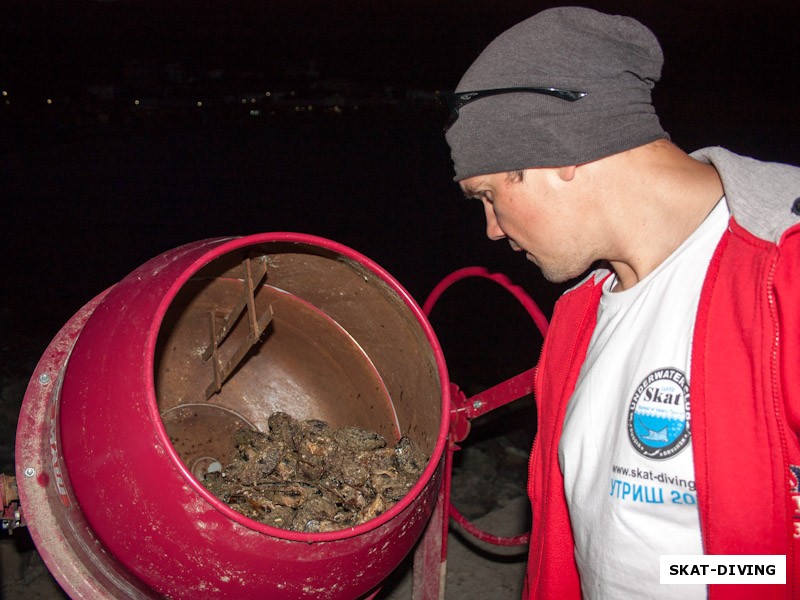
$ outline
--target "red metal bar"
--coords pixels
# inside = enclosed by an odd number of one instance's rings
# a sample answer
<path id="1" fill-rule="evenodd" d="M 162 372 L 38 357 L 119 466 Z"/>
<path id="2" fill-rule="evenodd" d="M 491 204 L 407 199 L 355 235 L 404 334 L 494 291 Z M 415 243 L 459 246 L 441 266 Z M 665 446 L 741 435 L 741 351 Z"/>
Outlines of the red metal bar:
<path id="1" fill-rule="evenodd" d="M 456 521 L 461 527 L 471 535 L 482 541 L 495 545 L 508 547 L 524 545 L 528 544 L 530 537 L 530 531 L 518 536 L 510 537 L 506 537 L 496 536 L 478 528 L 464 517 L 452 503 L 449 504 L 449 517 Z"/>
<path id="2" fill-rule="evenodd" d="M 446 564 L 447 541 L 449 518 L 453 518 L 466 532 L 483 541 L 497 546 L 514 546 L 527 544 L 531 534 L 527 533 L 513 537 L 496 536 L 480 529 L 468 521 L 450 501 L 450 488 L 452 476 L 452 463 L 453 453 L 458 449 L 457 442 L 464 440 L 469 434 L 472 420 L 492 410 L 532 393 L 534 389 L 535 371 L 534 367 L 469 398 L 451 381 L 451 417 L 443 485 L 448 511 L 442 531 L 442 565 Z M 484 267 L 469 267 L 455 271 L 444 278 L 433 290 L 423 304 L 423 312 L 429 316 L 435 304 L 444 292 L 454 283 L 465 278 L 476 277 L 492 280 L 499 284 L 512 294 L 523 306 L 533 320 L 543 337 L 547 334 L 549 324 L 545 316 L 533 299 L 522 288 L 512 283 L 505 275 L 489 273 Z M 433 596 L 424 596 L 425 600 L 436 598 Z"/>
<path id="3" fill-rule="evenodd" d="M 449 505 L 449 490 L 450 470 L 446 463 L 438 495 L 436 504 L 420 543 L 415 551 L 414 556 L 412 578 L 412 600 L 439 600 L 445 597 L 446 557 L 446 545 L 448 534 L 448 520 L 445 507 Z M 452 452 L 446 451 L 446 456 L 452 456 Z"/>
<path id="4" fill-rule="evenodd" d="M 522 288 L 511 282 L 509 278 L 503 274 L 491 273 L 484 267 L 473 266 L 460 269 L 443 278 L 431 292 L 423 305 L 423 312 L 429 316 L 433 307 L 445 290 L 457 281 L 471 277 L 485 278 L 494 281 L 499 284 L 512 294 L 522 305 L 531 317 L 542 335 L 546 335 L 549 324 L 547 318 L 535 302 Z"/>
<path id="5" fill-rule="evenodd" d="M 499 407 L 521 398 L 526 395 L 533 393 L 535 370 L 535 366 L 505 381 L 479 393 L 467 399 L 465 410 L 468 418 L 473 419 Z"/>

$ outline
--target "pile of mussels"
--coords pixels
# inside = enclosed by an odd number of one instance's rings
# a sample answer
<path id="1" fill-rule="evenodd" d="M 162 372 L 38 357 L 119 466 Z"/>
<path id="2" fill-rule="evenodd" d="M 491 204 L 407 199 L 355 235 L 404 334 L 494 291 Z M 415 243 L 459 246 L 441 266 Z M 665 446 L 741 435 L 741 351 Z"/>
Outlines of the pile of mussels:
<path id="1" fill-rule="evenodd" d="M 420 453 L 409 438 L 403 437 L 392 447 L 376 432 L 358 427 L 332 428 L 326 422 L 318 420 L 296 420 L 284 412 L 277 412 L 268 417 L 269 433 L 243 429 L 236 432 L 235 449 L 229 462 L 220 469 L 206 474 L 203 483 L 208 490 L 232 508 L 250 518 L 274 527 L 301 532 L 327 532 L 359 525 L 385 512 L 405 495 L 416 482 L 427 461 Z"/>

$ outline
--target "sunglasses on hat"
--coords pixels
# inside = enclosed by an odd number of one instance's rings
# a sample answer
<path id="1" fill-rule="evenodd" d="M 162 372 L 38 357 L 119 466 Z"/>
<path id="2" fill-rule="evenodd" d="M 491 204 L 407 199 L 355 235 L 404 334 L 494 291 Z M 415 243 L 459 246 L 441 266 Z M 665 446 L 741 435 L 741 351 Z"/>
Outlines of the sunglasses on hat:
<path id="1" fill-rule="evenodd" d="M 459 92 L 437 92 L 436 96 L 438 105 L 445 115 L 446 120 L 443 128 L 445 132 L 449 130 L 458 118 L 460 108 L 479 99 L 496 95 L 512 93 L 530 93 L 546 95 L 556 97 L 566 101 L 573 102 L 579 100 L 587 95 L 587 92 L 565 90 L 552 87 L 511 87 Z"/>

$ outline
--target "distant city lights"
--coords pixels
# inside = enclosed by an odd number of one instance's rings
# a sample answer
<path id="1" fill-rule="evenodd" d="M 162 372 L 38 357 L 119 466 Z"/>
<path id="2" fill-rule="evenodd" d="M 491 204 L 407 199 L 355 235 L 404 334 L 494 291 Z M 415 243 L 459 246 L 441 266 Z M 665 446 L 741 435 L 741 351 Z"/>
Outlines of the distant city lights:
<path id="1" fill-rule="evenodd" d="M 137 90 L 127 95 L 124 87 L 108 82 L 85 87 L 86 96 L 74 96 L 51 89 L 35 95 L 25 91 L 21 99 L 18 91 L 0 88 L 0 106 L 4 113 L 24 118 L 38 111 L 48 114 L 48 119 L 57 118 L 78 124 L 91 123 L 93 118 L 102 124 L 127 125 L 145 119 L 173 118 L 193 112 L 205 121 L 243 113 L 255 118 L 289 114 L 314 116 L 337 115 L 352 112 L 363 112 L 369 108 L 389 110 L 403 106 L 404 100 L 410 107 L 422 107 L 432 93 L 417 90 L 398 99 L 387 87 L 382 95 L 374 90 L 355 88 L 345 82 L 340 85 L 336 82 L 332 86 L 282 87 L 260 91 L 243 89 L 233 90 L 204 89 L 201 85 L 154 88 L 150 91 Z M 125 115 L 125 106 L 131 114 Z"/>

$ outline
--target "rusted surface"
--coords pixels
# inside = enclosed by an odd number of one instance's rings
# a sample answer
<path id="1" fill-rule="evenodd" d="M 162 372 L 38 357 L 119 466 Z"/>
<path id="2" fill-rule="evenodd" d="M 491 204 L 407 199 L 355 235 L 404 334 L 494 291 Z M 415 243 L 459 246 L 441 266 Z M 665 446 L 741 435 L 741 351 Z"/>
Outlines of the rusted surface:
<path id="1" fill-rule="evenodd" d="M 225 315 L 222 326 L 212 334 L 212 342 L 203 355 L 203 361 L 207 360 L 212 356 L 213 352 L 222 342 L 245 308 L 248 308 L 248 318 L 252 329 L 256 329 L 256 320 L 254 308 L 254 293 L 256 288 L 262 284 L 267 272 L 267 256 L 261 256 L 254 259 L 246 257 L 242 263 L 242 278 L 245 283 L 243 293 L 236 302 Z M 254 270 L 257 271 L 254 277 Z"/>
<path id="2" fill-rule="evenodd" d="M 301 253 L 295 251 L 276 254 L 270 261 L 269 283 L 307 301 L 341 325 L 369 357 L 380 375 L 392 402 L 401 433 L 412 437 L 426 453 L 432 454 L 442 417 L 439 411 L 430 408 L 439 402 L 429 393 L 440 385 L 430 348 L 416 319 L 402 304 L 400 297 L 392 292 L 384 281 L 360 264 L 341 257 L 329 257 L 321 254 Z"/>
<path id="3" fill-rule="evenodd" d="M 256 287 L 261 284 L 266 276 L 267 257 L 261 256 L 256 259 L 245 258 L 242 264 L 243 291 L 241 296 L 229 311 L 225 306 L 219 306 L 209 311 L 209 325 L 210 343 L 203 355 L 203 360 L 212 359 L 213 379 L 205 391 L 205 401 L 220 391 L 223 384 L 252 348 L 261 341 L 261 337 L 274 316 L 272 306 L 268 305 L 261 313 L 257 315 L 254 295 Z M 247 327 L 247 334 L 240 344 L 228 353 L 224 363 L 221 355 L 221 345 L 231 330 L 236 324 L 245 308 L 247 312 L 243 322 Z M 220 327 L 216 324 L 221 316 Z"/>
<path id="4" fill-rule="evenodd" d="M 266 431 L 269 414 L 282 411 L 302 419 L 318 418 L 337 426 L 356 425 L 375 430 L 395 442 L 400 436 L 392 400 L 382 378 L 371 359 L 343 327 L 316 307 L 285 291 L 264 285 L 255 296 L 256 311 L 261 312 L 272 306 L 273 315 L 271 325 L 217 394 L 209 397 L 207 403 L 239 416 L 259 431 Z M 207 313 L 219 306 L 226 306 L 242 292 L 241 280 L 222 278 L 187 284 L 166 317 L 162 332 L 163 340 L 156 373 L 157 396 L 162 415 L 179 405 L 205 403 L 209 366 L 201 360 L 207 339 Z M 226 343 L 234 347 L 246 345 L 250 331 L 243 318 L 229 333 Z"/>

